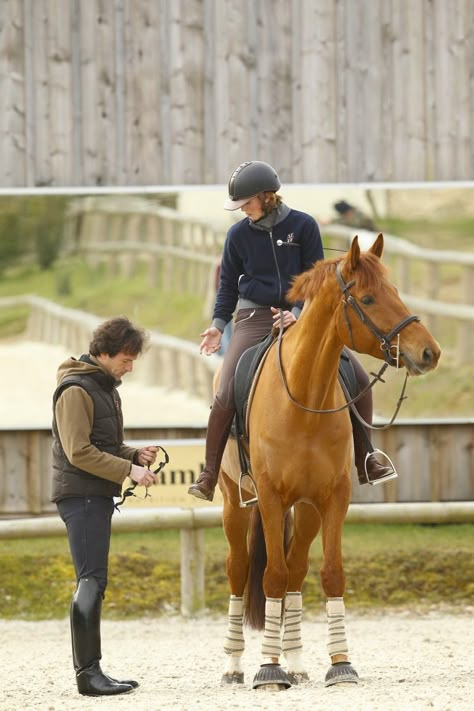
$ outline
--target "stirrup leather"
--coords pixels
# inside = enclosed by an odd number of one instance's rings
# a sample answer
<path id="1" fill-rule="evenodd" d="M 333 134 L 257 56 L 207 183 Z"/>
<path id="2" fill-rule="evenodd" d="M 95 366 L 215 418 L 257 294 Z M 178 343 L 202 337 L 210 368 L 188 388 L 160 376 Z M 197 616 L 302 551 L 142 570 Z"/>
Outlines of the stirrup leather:
<path id="1" fill-rule="evenodd" d="M 373 451 L 367 453 L 364 462 L 364 467 L 366 478 L 368 483 L 373 486 L 382 483 L 386 482 L 399 477 L 394 464 L 390 458 L 386 453 L 376 447 Z M 392 469 L 392 473 L 377 479 L 370 479 L 367 469 L 367 462 L 369 458 L 373 455 L 378 453 L 383 456 L 389 463 Z"/>

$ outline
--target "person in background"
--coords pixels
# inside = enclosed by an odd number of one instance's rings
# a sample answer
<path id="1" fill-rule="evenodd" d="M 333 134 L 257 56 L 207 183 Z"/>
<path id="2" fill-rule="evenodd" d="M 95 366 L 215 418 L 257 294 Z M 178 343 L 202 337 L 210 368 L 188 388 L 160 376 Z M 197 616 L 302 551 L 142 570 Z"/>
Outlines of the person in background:
<path id="1" fill-rule="evenodd" d="M 372 219 L 360 210 L 344 200 L 340 200 L 334 204 L 334 208 L 338 214 L 338 218 L 334 222 L 338 224 L 342 224 L 348 226 L 373 231 L 379 231 Z"/>
<path id="2" fill-rule="evenodd" d="M 121 495 L 123 481 L 128 477 L 137 485 L 147 487 L 156 483 L 157 477 L 149 468 L 155 461 L 158 448 L 152 445 L 137 449 L 124 444 L 122 408 L 118 388 L 125 373 L 132 371 L 134 362 L 144 347 L 145 334 L 126 318 L 118 317 L 102 323 L 93 334 L 88 353 L 77 359 L 70 357 L 60 365 L 57 374 L 57 387 L 53 396 L 52 500 L 66 526 L 77 582 L 70 609 L 72 651 L 77 687 L 80 694 L 90 696 L 116 695 L 132 691 L 139 685 L 135 680 L 116 681 L 101 670 L 101 640 L 100 627 L 102 602 L 107 585 L 109 551 L 114 498 Z"/>
<path id="3" fill-rule="evenodd" d="M 202 333 L 200 352 L 209 355 L 219 350 L 224 329 L 236 309 L 233 333 L 223 361 L 218 390 L 213 402 L 209 419 L 206 440 L 205 465 L 198 480 L 189 487 L 188 493 L 198 498 L 212 501 L 223 454 L 235 412 L 234 395 L 234 375 L 238 360 L 246 349 L 258 343 L 270 333 L 273 327 L 280 328 L 280 308 L 284 329 L 292 324 L 301 312 L 303 304 L 289 305 L 285 297 L 293 277 L 308 269 L 318 260 L 324 258 L 319 228 L 314 218 L 307 214 L 288 207 L 277 193 L 281 186 L 278 175 L 269 164 L 259 161 L 248 161 L 237 167 L 231 175 L 228 187 L 229 197 L 224 204 L 226 210 L 242 210 L 246 217 L 229 229 L 224 247 L 219 285 L 211 326 Z M 372 454 L 373 450 L 370 444 L 370 430 L 364 433 L 363 428 L 353 421 L 355 459 L 361 483 L 385 480 L 397 476 L 392 467 L 381 466 Z M 355 406 L 366 422 L 372 423 L 372 394 L 370 388 Z M 368 377 L 353 352 L 347 351 L 353 364 L 360 392 L 368 385 Z"/>

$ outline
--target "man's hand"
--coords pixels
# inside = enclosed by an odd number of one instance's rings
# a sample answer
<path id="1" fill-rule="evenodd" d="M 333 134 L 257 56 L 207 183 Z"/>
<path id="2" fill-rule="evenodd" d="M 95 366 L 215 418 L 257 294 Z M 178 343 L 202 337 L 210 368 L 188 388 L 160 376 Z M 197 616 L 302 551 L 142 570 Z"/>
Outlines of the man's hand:
<path id="1" fill-rule="evenodd" d="M 153 472 L 146 468 L 133 464 L 132 463 L 130 474 L 129 473 L 130 478 L 140 486 L 145 486 L 147 487 L 152 485 L 158 483 L 158 478 Z"/>
<path id="2" fill-rule="evenodd" d="M 143 466 L 150 466 L 155 462 L 158 450 L 158 447 L 154 446 L 148 446 L 141 448 L 138 452 L 137 459 L 139 464 Z"/>

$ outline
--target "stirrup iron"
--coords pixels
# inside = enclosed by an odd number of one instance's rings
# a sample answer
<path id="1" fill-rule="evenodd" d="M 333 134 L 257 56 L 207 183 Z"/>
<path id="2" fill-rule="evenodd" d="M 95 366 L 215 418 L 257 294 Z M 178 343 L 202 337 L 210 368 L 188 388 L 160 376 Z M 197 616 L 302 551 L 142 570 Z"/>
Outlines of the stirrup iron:
<path id="1" fill-rule="evenodd" d="M 239 498 L 240 504 L 239 504 L 241 508 L 245 508 L 254 505 L 258 503 L 258 497 L 257 488 L 254 480 L 252 476 L 249 472 L 240 472 L 238 489 L 239 487 Z M 255 492 L 255 496 L 248 500 L 243 500 L 242 495 L 242 481 L 244 477 L 248 477 L 251 479 L 253 487 Z"/>
<path id="2" fill-rule="evenodd" d="M 384 483 L 390 480 L 398 478 L 398 474 L 394 464 L 390 458 L 386 453 L 376 447 L 373 451 L 367 453 L 364 462 L 364 467 L 366 478 L 368 483 L 373 486 L 379 484 Z M 369 458 L 376 453 L 381 454 L 389 463 L 392 469 L 392 473 L 380 478 L 372 480 L 368 475 L 367 466 L 367 462 Z"/>

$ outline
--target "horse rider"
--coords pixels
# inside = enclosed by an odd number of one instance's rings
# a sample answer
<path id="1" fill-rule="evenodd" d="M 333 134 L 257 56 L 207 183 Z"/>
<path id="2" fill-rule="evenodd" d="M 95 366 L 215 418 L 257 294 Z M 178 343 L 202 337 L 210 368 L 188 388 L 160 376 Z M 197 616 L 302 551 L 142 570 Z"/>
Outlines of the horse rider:
<path id="1" fill-rule="evenodd" d="M 258 343 L 270 333 L 273 328 L 280 328 L 280 313 L 282 313 L 282 327 L 286 328 L 296 321 L 302 309 L 303 303 L 291 305 L 286 301 L 285 295 L 293 278 L 324 257 L 319 227 L 313 217 L 286 205 L 277 193 L 281 186 L 279 178 L 272 166 L 264 162 L 253 160 L 241 164 L 231 174 L 228 186 L 228 197 L 223 206 L 227 210 L 241 209 L 245 217 L 230 228 L 227 234 L 223 252 L 219 287 L 216 295 L 212 324 L 201 335 L 200 352 L 209 355 L 219 350 L 224 329 L 235 312 L 234 329 L 223 359 L 219 385 L 211 409 L 207 430 L 204 468 L 197 481 L 189 487 L 188 493 L 200 499 L 212 501 L 223 454 L 235 413 L 234 394 L 234 375 L 239 358 L 246 349 Z M 379 483 L 398 476 L 393 467 L 380 464 L 375 457 L 370 441 L 370 431 L 351 415 L 356 466 L 360 483 Z M 371 389 L 367 390 L 355 405 L 365 423 L 372 424 L 373 406 Z M 359 392 L 367 388 L 370 380 L 352 351 L 347 351 L 354 370 Z"/>

